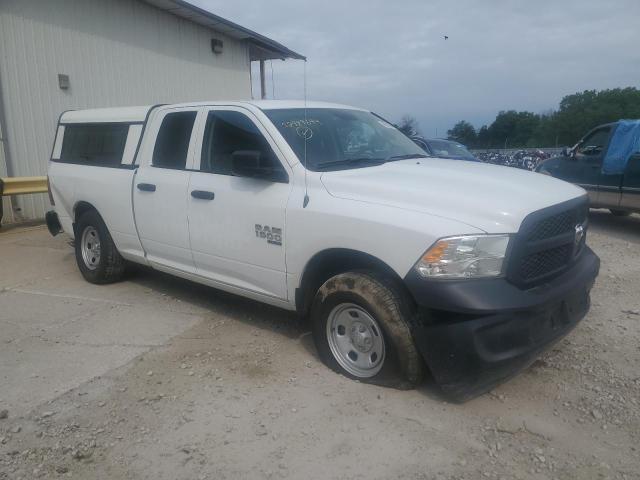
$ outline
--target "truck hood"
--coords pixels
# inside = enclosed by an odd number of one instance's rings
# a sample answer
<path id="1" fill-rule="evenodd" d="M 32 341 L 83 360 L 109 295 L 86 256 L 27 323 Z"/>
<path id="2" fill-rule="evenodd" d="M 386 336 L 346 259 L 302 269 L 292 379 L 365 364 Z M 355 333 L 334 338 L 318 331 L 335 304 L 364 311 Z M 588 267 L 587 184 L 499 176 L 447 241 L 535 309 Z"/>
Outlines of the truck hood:
<path id="1" fill-rule="evenodd" d="M 391 162 L 378 166 L 321 173 L 321 181 L 329 193 L 336 197 L 405 209 L 455 220 L 489 233 L 510 233 L 517 232 L 523 219 L 531 212 L 584 195 L 584 190 L 566 182 L 555 179 L 549 176 L 514 168 L 473 162 L 429 158 Z"/>

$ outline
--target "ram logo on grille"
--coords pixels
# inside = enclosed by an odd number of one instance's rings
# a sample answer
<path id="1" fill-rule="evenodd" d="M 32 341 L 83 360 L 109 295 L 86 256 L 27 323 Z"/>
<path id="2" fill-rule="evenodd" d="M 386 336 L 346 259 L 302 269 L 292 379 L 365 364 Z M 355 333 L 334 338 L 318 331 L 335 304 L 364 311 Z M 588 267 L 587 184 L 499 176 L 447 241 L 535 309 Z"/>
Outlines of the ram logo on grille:
<path id="1" fill-rule="evenodd" d="M 580 245 L 583 239 L 584 235 L 584 226 L 581 224 L 579 224 L 575 226 L 575 233 L 574 244 L 577 249 Z"/>

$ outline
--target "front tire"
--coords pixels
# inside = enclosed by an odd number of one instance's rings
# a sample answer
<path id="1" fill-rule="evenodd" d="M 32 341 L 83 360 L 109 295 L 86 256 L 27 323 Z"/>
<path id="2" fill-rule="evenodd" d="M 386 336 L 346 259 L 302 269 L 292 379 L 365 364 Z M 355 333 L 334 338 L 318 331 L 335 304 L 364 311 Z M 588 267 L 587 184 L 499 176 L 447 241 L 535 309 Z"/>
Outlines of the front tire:
<path id="1" fill-rule="evenodd" d="M 125 268 L 125 262 L 119 253 L 107 228 L 99 214 L 95 211 L 89 211 L 81 215 L 75 226 L 75 253 L 77 264 L 82 275 L 88 282 L 96 284 L 105 284 L 115 282 L 121 279 Z"/>
<path id="2" fill-rule="evenodd" d="M 320 287 L 312 304 L 311 316 L 314 339 L 320 358 L 331 369 L 352 379 L 399 388 L 413 388 L 423 380 L 425 366 L 412 338 L 409 320 L 414 312 L 408 296 L 392 278 L 370 271 L 344 273 L 333 277 Z"/>

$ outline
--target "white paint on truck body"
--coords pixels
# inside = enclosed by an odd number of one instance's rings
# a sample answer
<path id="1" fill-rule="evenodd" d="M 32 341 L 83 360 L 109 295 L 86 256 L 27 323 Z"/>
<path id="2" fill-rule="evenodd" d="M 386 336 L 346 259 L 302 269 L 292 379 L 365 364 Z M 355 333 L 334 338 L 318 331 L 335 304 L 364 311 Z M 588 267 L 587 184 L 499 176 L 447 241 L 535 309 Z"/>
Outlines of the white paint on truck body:
<path id="1" fill-rule="evenodd" d="M 579 196 L 584 195 L 584 190 L 553 178 L 525 170 L 477 162 L 455 161 L 436 158 L 403 160 L 364 170 L 347 170 L 322 174 L 322 181 L 329 192 L 336 197 L 412 210 L 431 215 L 454 219 L 489 233 L 508 233 L 517 231 L 524 217 L 529 213 L 567 200 L 567 195 Z"/>

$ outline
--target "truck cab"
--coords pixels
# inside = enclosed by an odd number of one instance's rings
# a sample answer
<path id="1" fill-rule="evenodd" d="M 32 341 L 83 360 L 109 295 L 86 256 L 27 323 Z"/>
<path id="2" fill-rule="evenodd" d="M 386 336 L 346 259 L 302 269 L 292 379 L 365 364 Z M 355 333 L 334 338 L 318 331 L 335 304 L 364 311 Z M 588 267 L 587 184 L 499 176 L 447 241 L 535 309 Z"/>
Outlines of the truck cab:
<path id="1" fill-rule="evenodd" d="M 616 215 L 627 215 L 633 212 L 640 212 L 640 143 L 638 121 L 620 121 L 598 126 L 587 133 L 573 148 L 564 150 L 562 155 L 545 161 L 538 167 L 537 171 L 578 185 L 585 189 L 589 194 L 590 206 L 594 208 L 606 208 Z M 607 168 L 612 159 L 616 162 L 615 168 Z"/>

